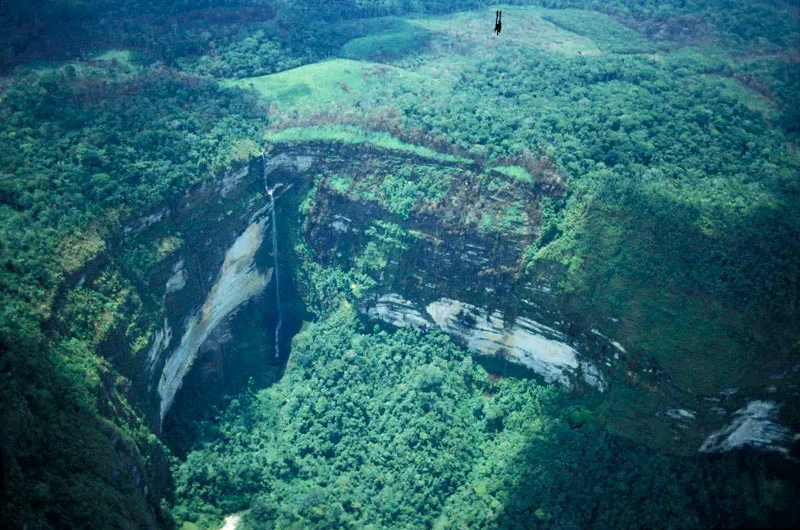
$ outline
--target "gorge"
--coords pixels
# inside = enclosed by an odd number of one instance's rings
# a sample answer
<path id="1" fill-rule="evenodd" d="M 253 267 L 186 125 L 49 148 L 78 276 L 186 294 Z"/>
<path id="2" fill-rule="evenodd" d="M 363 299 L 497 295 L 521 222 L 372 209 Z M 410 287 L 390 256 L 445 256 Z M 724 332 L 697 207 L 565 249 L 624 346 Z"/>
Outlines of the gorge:
<path id="1" fill-rule="evenodd" d="M 775 373 L 764 373 L 762 383 L 747 388 L 732 380 L 693 397 L 670 382 L 681 377 L 658 366 L 658 360 L 643 358 L 612 339 L 615 320 L 608 314 L 604 322 L 572 320 L 546 285 L 519 280 L 520 254 L 529 235 L 501 239 L 466 231 L 456 220 L 477 203 L 484 202 L 484 208 L 503 205 L 503 197 L 476 194 L 455 208 L 448 204 L 406 221 L 372 203 L 355 202 L 331 189 L 327 175 L 348 172 L 356 182 L 365 169 L 355 169 L 367 152 L 376 164 L 405 164 L 406 156 L 365 146 L 303 143 L 274 146 L 271 154 L 192 189 L 157 222 L 144 229 L 129 232 L 136 238 L 151 238 L 180 228 L 189 240 L 202 241 L 193 255 L 178 251 L 150 273 L 154 279 L 164 278 L 164 316 L 152 335 L 143 371 L 158 381 L 157 408 L 163 421 L 190 370 L 198 372 L 196 382 L 213 395 L 208 385 L 235 364 L 253 367 L 264 354 L 238 347 L 236 343 L 271 342 L 273 355 L 278 357 L 278 336 L 281 317 L 279 293 L 273 301 L 263 297 L 266 287 L 277 280 L 277 229 L 274 204 L 302 202 L 289 196 L 306 193 L 317 174 L 313 201 L 303 232 L 318 262 L 350 266 L 372 239 L 389 236 L 376 234 L 375 222 L 401 223 L 412 235 L 409 242 L 391 243 L 382 277 L 358 299 L 358 307 L 364 316 L 396 327 L 439 328 L 494 368 L 512 365 L 572 389 L 575 384 L 613 395 L 615 387 L 636 388 L 653 412 L 651 417 L 626 417 L 623 412 L 609 408 L 605 420 L 621 433 L 643 423 L 657 425 L 651 432 L 674 432 L 668 439 L 654 435 L 640 440 L 686 454 L 698 450 L 707 438 L 738 414 L 737 410 L 758 399 L 775 400 L 793 379 L 767 393 L 759 389 L 773 385 Z M 281 201 L 270 200 L 266 205 L 255 199 L 259 180 L 269 179 L 284 190 Z M 255 307 L 278 314 L 272 333 L 260 327 L 252 313 Z M 467 179 L 481 169 L 472 165 L 444 164 L 444 169 Z M 268 236 L 273 242 L 271 253 L 265 252 L 261 243 Z M 243 333 L 253 338 L 243 341 L 234 330 L 254 325 Z M 783 426 L 771 442 L 787 442 Z M 288 281 L 299 282 L 298 273 L 289 271 Z M 133 219 L 130 227 L 143 226 L 142 219 Z M 309 286 L 297 285 L 297 291 L 303 293 Z M 420 159 L 419 164 L 437 163 Z M 247 205 L 235 211 L 233 205 Z"/>
<path id="2" fill-rule="evenodd" d="M 527 0 L 496 6 L 470 0 L 119 0 L 10 2 L 0 3 L 0 320 L 0 528 L 159 528 L 181 530 L 397 529 L 750 528 L 800 526 L 800 76 L 800 13 L 790 1 Z M 490 30 L 502 8 L 503 34 Z"/>
<path id="3" fill-rule="evenodd" d="M 615 339 L 615 330 L 624 323 L 611 314 L 593 321 L 569 311 L 552 287 L 558 272 L 546 269 L 533 280 L 521 272 L 524 247 L 536 238 L 538 227 L 502 236 L 476 227 L 471 212 L 507 209 L 509 198 L 528 195 L 527 219 L 537 219 L 543 188 L 507 181 L 505 190 L 488 190 L 480 184 L 483 169 L 476 162 L 443 162 L 371 146 L 316 142 L 294 142 L 272 145 L 268 153 L 192 187 L 176 202 L 158 206 L 127 221 L 122 240 L 111 243 L 104 258 L 73 274 L 72 288 L 93 289 L 110 264 L 126 262 L 141 246 L 179 236 L 185 242 L 141 275 L 143 288 L 161 294 L 134 311 L 151 331 L 145 348 L 124 364 L 114 360 L 132 356 L 124 327 L 113 332 L 103 348 L 108 359 L 135 384 L 126 398 L 145 411 L 144 418 L 177 455 L 186 455 L 213 410 L 250 385 L 267 386 L 280 379 L 286 361 L 279 350 L 310 316 L 304 308 L 318 300 L 308 276 L 309 261 L 328 267 L 365 271 L 361 286 L 351 285 L 353 300 L 363 318 L 396 329 L 440 330 L 475 355 L 475 360 L 497 375 L 535 378 L 574 391 L 601 413 L 605 430 L 663 451 L 686 455 L 750 446 L 788 456 L 796 437 L 778 416 L 797 384 L 798 372 L 792 363 L 692 390 L 677 385 L 686 375 Z M 411 161 L 419 171 L 438 171 L 466 190 L 450 201 L 437 199 L 408 216 L 352 194 L 362 180 L 401 171 Z M 169 491 L 163 469 L 144 462 L 134 444 L 132 471 L 145 499 L 155 499 Z M 278 282 L 278 255 L 290 256 L 281 270 L 291 287 L 285 310 L 290 322 L 282 338 L 280 328 L 284 315 Z M 278 218 L 297 219 L 279 235 Z M 372 269 L 361 260 L 365 254 L 381 268 Z M 340 175 L 349 175 L 347 188 L 339 184 Z"/>

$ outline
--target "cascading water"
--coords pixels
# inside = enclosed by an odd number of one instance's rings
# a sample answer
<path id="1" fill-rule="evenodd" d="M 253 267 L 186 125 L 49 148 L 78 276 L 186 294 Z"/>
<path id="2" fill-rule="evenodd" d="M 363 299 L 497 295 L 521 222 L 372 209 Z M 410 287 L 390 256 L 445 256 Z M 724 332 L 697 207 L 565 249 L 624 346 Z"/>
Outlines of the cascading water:
<path id="1" fill-rule="evenodd" d="M 275 330 L 274 341 L 275 356 L 279 358 L 280 352 L 280 334 L 283 318 L 280 294 L 280 285 L 279 266 L 278 249 L 277 230 L 276 211 L 274 193 L 274 188 L 270 189 L 268 185 L 266 157 L 262 152 L 263 172 L 265 190 L 270 200 L 272 228 L 271 232 L 273 263 L 273 274 L 275 281 L 275 288 L 276 302 L 278 313 L 278 319 Z"/>

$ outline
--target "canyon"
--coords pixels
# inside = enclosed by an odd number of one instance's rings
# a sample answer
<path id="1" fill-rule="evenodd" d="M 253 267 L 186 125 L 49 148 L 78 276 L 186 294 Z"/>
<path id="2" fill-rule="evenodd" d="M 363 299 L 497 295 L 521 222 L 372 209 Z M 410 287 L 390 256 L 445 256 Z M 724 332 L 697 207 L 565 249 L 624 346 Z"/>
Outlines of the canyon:
<path id="1" fill-rule="evenodd" d="M 403 242 L 390 244 L 371 287 L 356 297 L 356 306 L 365 320 L 390 328 L 407 327 L 442 332 L 467 349 L 491 372 L 510 377 L 532 377 L 593 397 L 607 430 L 666 451 L 687 454 L 728 450 L 746 445 L 787 453 L 792 442 L 792 431 L 780 423 L 778 412 L 797 384 L 798 366 L 785 366 L 782 374 L 764 370 L 749 387 L 729 385 L 699 391 L 678 387 L 673 381 L 682 379 L 634 344 L 622 344 L 615 335 L 621 324 L 614 314 L 592 319 L 571 310 L 557 290 L 558 272 L 554 267 L 532 278 L 523 273 L 524 250 L 538 238 L 539 197 L 548 191 L 539 185 L 524 186 L 511 182 L 503 191 L 482 186 L 479 163 L 442 162 L 369 146 L 314 141 L 273 145 L 270 153 L 196 185 L 171 204 L 159 205 L 128 220 L 120 240 L 110 243 L 105 260 L 111 262 L 140 245 L 178 236 L 183 243 L 149 270 L 141 289 L 156 293 L 154 302 L 137 310 L 151 323 L 147 346 L 129 363 L 115 363 L 119 371 L 134 382 L 130 396 L 151 428 L 180 454 L 182 434 L 202 412 L 253 381 L 264 386 L 280 377 L 284 361 L 276 353 L 275 329 L 280 315 L 275 303 L 274 250 L 269 242 L 273 230 L 280 232 L 284 310 L 288 324 L 282 335 L 287 345 L 304 320 L 314 318 L 306 312 L 304 298 L 310 295 L 301 275 L 297 244 L 303 242 L 315 264 L 349 270 L 373 243 L 389 239 L 386 226 L 403 227 Z M 404 216 L 375 201 L 361 200 L 331 184 L 343 173 L 352 179 L 349 192 L 375 172 L 400 171 L 409 165 L 433 166 L 449 175 L 465 190 Z M 523 196 L 532 228 L 506 234 L 479 229 L 472 213 L 501 208 Z M 114 363 L 126 346 L 119 336 L 108 342 L 105 356 Z M 80 271 L 81 285 L 90 287 L 104 267 L 95 265 Z M 138 470 L 152 492 L 161 469 Z M 265 198 L 264 177 L 268 177 L 275 192 L 274 203 Z M 273 203 L 285 223 L 274 226 Z"/>

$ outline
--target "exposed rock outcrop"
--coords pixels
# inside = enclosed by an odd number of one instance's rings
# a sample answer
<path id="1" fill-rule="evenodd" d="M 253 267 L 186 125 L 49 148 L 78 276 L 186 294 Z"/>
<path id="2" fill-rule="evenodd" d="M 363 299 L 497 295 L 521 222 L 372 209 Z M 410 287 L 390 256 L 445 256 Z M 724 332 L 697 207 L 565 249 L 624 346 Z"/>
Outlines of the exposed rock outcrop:
<path id="1" fill-rule="evenodd" d="M 546 382 L 558 382 L 570 388 L 574 379 L 579 376 L 587 383 L 601 391 L 606 389 L 605 379 L 600 370 L 590 361 L 580 359 L 578 351 L 567 343 L 568 339 L 563 333 L 530 319 L 522 317 L 507 322 L 499 311 L 489 311 L 457 300 L 442 298 L 430 303 L 424 308 L 425 314 L 418 310 L 412 302 L 395 293 L 389 293 L 374 298 L 361 308 L 370 317 L 398 327 L 413 327 L 425 329 L 437 327 L 463 345 L 481 355 L 500 358 L 520 365 L 543 377 Z"/>
<path id="2" fill-rule="evenodd" d="M 388 293 L 375 298 L 374 302 L 362 306 L 362 310 L 371 318 L 383 321 L 397 327 L 406 327 L 427 328 L 431 327 L 430 322 L 426 319 L 424 315 L 415 308 L 413 303 L 394 293 Z"/>
<path id="3" fill-rule="evenodd" d="M 171 294 L 181 290 L 185 287 L 188 279 L 188 274 L 184 267 L 184 260 L 180 260 L 172 267 L 172 273 L 166 283 L 165 288 L 166 294 Z"/>
<path id="4" fill-rule="evenodd" d="M 302 217 L 284 209 L 281 219 L 306 221 L 287 228 L 286 239 L 303 238 L 312 260 L 324 267 L 353 269 L 374 235 L 376 222 L 398 226 L 406 239 L 383 253 L 380 270 L 370 272 L 375 286 L 358 301 L 358 309 L 368 318 L 399 327 L 441 330 L 485 359 L 503 359 L 552 382 L 582 389 L 604 391 L 609 404 L 602 418 L 613 431 L 625 435 L 642 432 L 641 438 L 652 445 L 685 451 L 722 451 L 748 444 L 779 448 L 789 433 L 776 421 L 777 408 L 751 405 L 772 400 L 748 389 L 735 396 L 699 395 L 674 385 L 670 374 L 635 344 L 614 340 L 623 323 L 609 315 L 585 315 L 568 312 L 558 291 L 559 270 L 548 271 L 534 282 L 523 273 L 525 251 L 539 236 L 541 186 L 487 179 L 478 165 L 415 159 L 414 155 L 355 145 L 301 143 L 275 146 L 267 159 L 266 173 L 283 195 L 277 207 L 294 209 L 313 182 L 314 192 L 305 203 Z M 271 297 L 257 298 L 269 287 L 270 253 L 261 244 L 270 212 L 263 195 L 263 174 L 258 157 L 248 166 L 240 166 L 201 183 L 170 204 L 158 205 L 127 222 L 120 242 L 110 247 L 106 260 L 73 275 L 70 286 L 82 278 L 89 284 L 100 268 L 131 241 L 155 242 L 170 238 L 180 240 L 147 274 L 149 283 L 142 293 L 152 294 L 158 309 L 149 309 L 150 343 L 142 349 L 130 376 L 136 382 L 136 371 L 149 375 L 142 391 L 155 429 L 171 407 L 180 411 L 181 397 L 218 389 L 207 382 L 228 379 L 232 363 L 242 364 L 253 351 L 272 348 Z M 402 172 L 413 182 L 417 172 L 450 182 L 439 197 L 422 197 L 410 211 L 387 207 L 387 199 L 375 200 L 381 177 Z M 503 215 L 513 203 L 521 224 L 497 227 L 514 219 Z M 335 175 L 345 175 L 336 188 L 327 181 Z M 252 358 L 247 370 L 264 364 L 263 358 Z"/>
<path id="5" fill-rule="evenodd" d="M 770 381 L 770 371 L 782 369 L 781 365 L 765 369 L 751 378 L 739 378 L 748 387 L 738 395 L 718 396 L 723 389 L 707 385 L 701 391 L 679 383 L 691 378 L 680 363 L 667 365 L 648 353 L 646 345 L 617 340 L 616 333 L 629 331 L 629 324 L 612 315 L 578 313 L 579 305 L 554 286 L 560 282 L 559 263 L 536 263 L 535 280 L 523 273 L 525 251 L 538 237 L 541 214 L 537 207 L 542 188 L 492 180 L 488 187 L 479 167 L 451 165 L 437 172 L 452 183 L 447 195 L 438 201 L 420 202 L 405 215 L 391 205 L 391 198 L 375 198 L 381 189 L 381 175 L 404 172 L 411 183 L 426 162 L 415 163 L 409 173 L 408 158 L 383 153 L 380 159 L 347 164 L 341 150 L 329 160 L 316 144 L 310 148 L 318 157 L 313 171 L 320 177 L 304 229 L 305 242 L 313 249 L 313 259 L 324 266 L 348 270 L 360 267 L 359 257 L 382 242 L 370 238 L 378 223 L 389 223 L 405 230 L 409 237 L 382 256 L 385 266 L 371 274 L 376 286 L 357 306 L 367 317 L 398 327 L 439 328 L 485 358 L 500 358 L 523 367 L 549 381 L 601 390 L 607 395 L 601 419 L 613 433 L 638 439 L 654 447 L 687 454 L 696 451 L 711 433 L 722 428 L 728 411 L 742 409 L 752 400 L 783 400 L 787 392 L 796 393 L 787 378 L 779 384 Z M 512 206 L 526 216 L 524 231 L 511 224 L 498 231 L 495 221 Z M 286 148 L 296 156 L 301 146 L 295 145 Z M 499 212 L 495 218 L 485 212 Z"/>
<path id="6" fill-rule="evenodd" d="M 160 398 L 160 417 L 162 421 L 171 406 L 184 377 L 195 361 L 198 351 L 209 336 L 222 322 L 247 301 L 263 291 L 269 280 L 271 269 L 265 274 L 259 273 L 254 264 L 254 257 L 261 245 L 267 220 L 266 218 L 250 225 L 227 252 L 217 280 L 199 311 L 189 319 L 179 345 L 167 358 L 158 386 L 158 391 Z"/>
<path id="7" fill-rule="evenodd" d="M 572 386 L 571 378 L 578 370 L 581 365 L 578 358 L 578 352 L 566 342 L 565 334 L 526 318 L 518 318 L 511 322 L 507 322 L 499 311 L 490 312 L 477 307 L 454 300 L 443 298 L 428 305 L 426 311 L 441 329 L 469 347 L 484 355 L 501 357 L 521 365 L 542 376 L 548 382 L 558 382 L 567 386 Z M 587 382 L 601 390 L 605 390 L 605 384 L 599 372 L 595 368 Z"/>
<path id="8" fill-rule="evenodd" d="M 790 429 L 776 423 L 779 407 L 775 402 L 757 400 L 748 403 L 746 407 L 737 410 L 729 424 L 711 434 L 702 445 L 699 450 L 703 452 L 721 452 L 746 446 L 783 452 L 788 452 L 787 446 L 793 437 Z"/>
<path id="9" fill-rule="evenodd" d="M 172 330 L 166 318 L 162 328 L 157 330 L 155 333 L 148 352 L 146 360 L 146 368 L 147 378 L 151 377 L 156 364 L 162 357 L 163 352 L 170 346 L 172 338 Z"/>

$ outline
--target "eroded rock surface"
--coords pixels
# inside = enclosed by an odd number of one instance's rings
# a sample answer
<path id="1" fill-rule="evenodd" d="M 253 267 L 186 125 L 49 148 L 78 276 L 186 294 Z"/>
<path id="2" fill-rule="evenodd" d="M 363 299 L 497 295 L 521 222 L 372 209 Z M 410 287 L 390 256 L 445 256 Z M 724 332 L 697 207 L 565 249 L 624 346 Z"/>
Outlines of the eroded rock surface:
<path id="1" fill-rule="evenodd" d="M 398 227 L 406 239 L 386 251 L 370 272 L 374 285 L 358 302 L 358 309 L 368 318 L 399 327 L 441 330 L 482 357 L 507 360 L 557 384 L 603 391 L 609 404 L 603 419 L 612 432 L 629 436 L 633 433 L 652 445 L 685 451 L 722 451 L 741 446 L 740 440 L 756 440 L 789 436 L 776 419 L 778 406 L 768 413 L 749 414 L 751 403 L 781 402 L 792 377 L 774 383 L 777 389 L 758 393 L 750 387 L 735 395 L 722 395 L 722 388 L 701 394 L 675 384 L 674 375 L 638 345 L 615 339 L 624 324 L 613 315 L 582 315 L 566 309 L 557 288 L 559 269 L 537 273 L 535 283 L 525 272 L 524 250 L 538 239 L 541 228 L 540 196 L 548 192 L 538 184 L 526 185 L 510 181 L 497 185 L 503 176 L 488 178 L 477 164 L 443 163 L 415 159 L 413 155 L 354 145 L 300 143 L 275 146 L 265 165 L 270 184 L 287 196 L 301 197 L 315 184 L 292 238 L 302 238 L 312 254 L 308 257 L 321 266 L 351 270 L 364 262 L 368 245 L 382 244 L 376 237 L 381 222 Z M 186 192 L 178 202 L 154 207 L 128 223 L 125 237 L 154 240 L 166 232 L 179 235 L 183 244 L 151 272 L 149 289 L 163 297 L 163 311 L 155 317 L 149 342 L 140 361 L 151 385 L 159 388 L 151 398 L 156 419 L 164 417 L 193 365 L 206 356 L 203 371 L 218 379 L 227 358 L 242 361 L 230 350 L 251 330 L 263 334 L 263 341 L 254 335 L 248 347 L 270 344 L 271 329 L 264 325 L 270 302 L 265 299 L 246 313 L 236 310 L 265 290 L 269 276 L 268 251 L 258 258 L 251 235 L 264 232 L 263 220 L 269 214 L 263 195 L 264 169 L 258 156 L 249 166 L 235 168 Z M 386 196 L 377 200 L 375 194 L 391 188 L 381 180 L 400 173 L 410 182 L 433 175 L 443 183 L 440 196 L 424 197 L 411 209 L 397 209 Z M 504 214 L 515 207 L 519 223 Z M 292 219 L 296 212 L 283 209 L 283 219 Z M 283 197 L 278 199 L 279 208 L 287 208 Z M 203 388 L 206 378 L 193 382 Z"/>
<path id="2" fill-rule="evenodd" d="M 427 328 L 431 327 L 430 323 L 421 312 L 414 307 L 413 303 L 394 293 L 389 293 L 376 298 L 374 303 L 364 306 L 364 310 L 369 317 L 383 321 L 397 327 L 406 327 Z"/>
<path id="3" fill-rule="evenodd" d="M 455 300 L 444 298 L 427 305 L 426 311 L 441 329 L 469 347 L 484 355 L 501 357 L 521 365 L 542 376 L 547 382 L 558 382 L 567 386 L 572 386 L 570 375 L 574 375 L 580 365 L 577 351 L 565 342 L 566 338 L 562 333 L 527 318 L 518 318 L 511 322 L 506 322 L 499 311 L 490 312 Z M 595 379 L 590 381 L 603 389 L 602 379 L 596 371 Z"/>
<path id="4" fill-rule="evenodd" d="M 787 452 L 787 445 L 792 439 L 790 430 L 776 422 L 778 415 L 778 404 L 774 402 L 757 400 L 748 403 L 746 407 L 737 410 L 729 424 L 711 434 L 702 445 L 699 450 L 703 452 L 721 452 L 746 446 L 752 446 L 757 448 Z"/>
<path id="5" fill-rule="evenodd" d="M 158 386 L 158 391 L 160 398 L 160 416 L 162 420 L 171 406 L 184 377 L 195 361 L 198 351 L 209 336 L 222 322 L 248 300 L 262 292 L 270 279 L 271 268 L 265 275 L 258 271 L 254 264 L 254 258 L 263 241 L 266 218 L 250 225 L 227 252 L 217 280 L 199 311 L 191 317 L 187 324 L 179 345 L 166 361 Z"/>
<path id="6" fill-rule="evenodd" d="M 186 285 L 188 278 L 188 274 L 184 266 L 184 260 L 180 260 L 172 267 L 172 273 L 166 283 L 165 288 L 166 294 L 171 294 L 182 290 Z"/>

